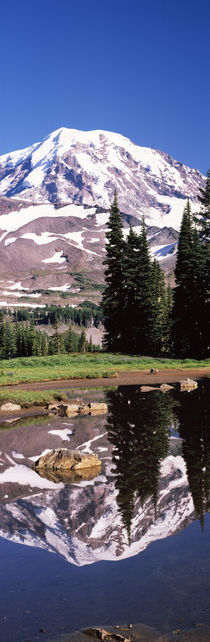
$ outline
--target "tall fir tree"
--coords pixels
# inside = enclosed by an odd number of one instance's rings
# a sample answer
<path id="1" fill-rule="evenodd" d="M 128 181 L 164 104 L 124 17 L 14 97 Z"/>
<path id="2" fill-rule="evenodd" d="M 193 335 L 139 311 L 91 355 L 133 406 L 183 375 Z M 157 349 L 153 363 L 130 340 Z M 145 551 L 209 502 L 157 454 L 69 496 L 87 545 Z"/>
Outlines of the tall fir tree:
<path id="1" fill-rule="evenodd" d="M 86 338 L 86 334 L 84 328 L 83 328 L 79 338 L 78 349 L 79 352 L 84 352 L 88 351 L 88 343 Z"/>
<path id="2" fill-rule="evenodd" d="M 137 303 L 138 277 L 139 279 L 137 258 L 139 251 L 139 238 L 136 233 L 135 234 L 131 225 L 125 246 L 124 252 L 123 273 L 123 307 L 121 320 L 122 324 L 122 339 L 123 351 L 129 353 L 136 353 L 136 320 L 138 315 L 137 308 Z"/>
<path id="3" fill-rule="evenodd" d="M 200 189 L 200 195 L 197 197 L 201 205 L 201 211 L 196 218 L 196 222 L 198 226 L 199 232 L 199 236 L 202 242 L 202 245 L 205 258 L 205 272 L 203 280 L 203 288 L 205 303 L 205 309 L 204 313 L 206 318 L 206 333 L 205 350 L 206 354 L 209 354 L 210 348 L 210 339 L 209 341 L 210 333 L 210 169 L 207 172 L 206 184 L 205 189 Z"/>
<path id="4" fill-rule="evenodd" d="M 151 354 L 152 334 L 154 328 L 153 326 L 152 303 L 152 278 L 151 261 L 147 239 L 145 223 L 143 217 L 142 229 L 139 238 L 139 249 L 136 255 L 138 276 L 136 287 L 136 311 L 134 321 L 134 326 L 136 353 L 141 354 Z"/>
<path id="5" fill-rule="evenodd" d="M 198 199 L 200 203 L 201 207 L 201 211 L 195 215 L 195 221 L 198 226 L 201 239 L 209 243 L 210 241 L 210 168 L 207 172 L 206 184 L 205 189 L 200 188 L 200 194 L 198 195 Z"/>
<path id="6" fill-rule="evenodd" d="M 190 204 L 188 199 L 183 215 L 180 231 L 177 256 L 177 261 L 175 271 L 176 286 L 174 294 L 174 326 L 173 330 L 174 338 L 174 347 L 176 356 L 184 358 L 191 357 L 200 358 L 206 356 L 207 317 L 205 311 L 206 306 L 205 299 L 205 277 L 206 263 L 205 254 L 199 237 L 193 226 Z"/>
<path id="7" fill-rule="evenodd" d="M 69 327 L 67 339 L 66 345 L 66 349 L 68 353 L 74 352 L 75 351 L 75 347 L 74 334 L 72 329 L 72 325 L 70 323 Z"/>
<path id="8" fill-rule="evenodd" d="M 104 345 L 108 351 L 120 351 L 122 348 L 122 329 L 121 324 L 123 305 L 123 271 L 124 249 L 125 245 L 123 237 L 123 228 L 122 221 L 118 205 L 116 192 L 115 191 L 114 199 L 111 207 L 106 236 L 107 241 L 106 246 L 106 258 L 104 262 L 105 267 L 105 277 L 106 285 L 102 299 L 102 306 L 104 318 L 105 335 L 104 340 Z"/>
<path id="9" fill-rule="evenodd" d="M 151 312 L 150 328 L 151 332 L 150 341 L 151 354 L 154 356 L 161 356 L 164 351 L 166 350 L 165 339 L 168 311 L 167 306 L 167 299 L 164 275 L 158 261 L 155 258 L 151 267 L 152 282 L 151 299 L 152 303 Z"/>

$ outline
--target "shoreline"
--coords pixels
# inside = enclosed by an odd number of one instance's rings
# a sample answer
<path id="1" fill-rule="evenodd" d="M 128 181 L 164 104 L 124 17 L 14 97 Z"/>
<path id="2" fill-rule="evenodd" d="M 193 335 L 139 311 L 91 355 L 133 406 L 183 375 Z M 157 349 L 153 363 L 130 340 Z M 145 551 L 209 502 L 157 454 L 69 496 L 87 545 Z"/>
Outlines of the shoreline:
<path id="1" fill-rule="evenodd" d="M 210 375 L 210 367 L 206 368 L 201 368 L 177 369 L 160 370 L 154 374 L 150 374 L 149 371 L 137 371 L 129 372 L 123 371 L 115 378 L 111 377 L 90 379 L 76 379 L 43 381 L 9 385 L 8 387 L 2 386 L 1 389 L 11 390 L 11 399 L 13 390 L 17 391 L 17 395 L 23 391 L 28 392 L 46 393 L 56 391 L 63 393 L 65 398 L 65 393 L 77 394 L 89 391 L 96 392 L 111 389 L 116 389 L 120 386 L 130 386 L 130 385 L 154 387 L 164 383 L 170 384 L 175 387 L 182 380 L 188 378 L 196 380 L 203 379 Z M 7 400 L 7 403 L 17 403 L 22 407 L 18 410 L 12 409 L 5 412 L 0 410 L 0 425 L 8 420 L 19 419 L 26 417 L 32 417 L 45 416 L 49 415 L 47 407 L 48 403 L 54 403 L 55 399 L 52 396 L 52 401 L 48 402 L 39 401 L 35 402 L 29 400 L 26 405 L 21 405 L 21 398 L 15 401 Z M 73 403 L 73 397 L 70 402 Z"/>
<path id="2" fill-rule="evenodd" d="M 200 379 L 210 376 L 210 367 L 192 368 L 185 368 L 179 369 L 166 369 L 160 370 L 156 373 L 151 375 L 149 371 L 120 371 L 116 377 L 111 376 L 107 377 L 67 379 L 52 380 L 22 383 L 16 384 L 8 384 L 8 386 L 1 386 L 2 389 L 6 387 L 13 389 L 31 390 L 66 389 L 77 389 L 101 387 L 117 387 L 121 385 L 151 385 L 165 383 L 178 383 L 181 379 L 190 378 Z"/>

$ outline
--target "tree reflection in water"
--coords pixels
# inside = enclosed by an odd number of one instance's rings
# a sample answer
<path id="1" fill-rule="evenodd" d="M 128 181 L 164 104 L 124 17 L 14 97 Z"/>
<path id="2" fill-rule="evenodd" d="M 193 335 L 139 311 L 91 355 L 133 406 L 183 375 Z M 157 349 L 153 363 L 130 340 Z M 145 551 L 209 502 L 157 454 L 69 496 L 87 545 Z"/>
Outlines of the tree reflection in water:
<path id="1" fill-rule="evenodd" d="M 139 386 L 124 386 L 115 391 L 111 391 L 107 394 L 110 411 L 107 424 L 108 438 L 113 445 L 112 460 L 115 466 L 114 471 L 116 475 L 116 487 L 118 491 L 117 500 L 120 513 L 130 541 L 131 533 L 131 526 L 134 508 L 134 501 L 136 496 L 140 498 L 142 508 L 147 498 L 152 496 L 155 514 L 156 510 L 161 461 L 167 456 L 169 443 L 169 430 L 172 420 L 173 398 L 169 395 L 165 396 L 160 391 L 141 393 Z"/>
<path id="2" fill-rule="evenodd" d="M 210 379 L 199 383 L 198 389 L 189 393 L 181 393 L 180 403 L 176 406 L 176 411 L 179 423 L 179 431 L 183 441 L 182 449 L 187 469 L 188 480 L 193 499 L 195 510 L 201 524 L 202 530 L 204 529 L 204 519 L 205 513 L 210 509 Z"/>
<path id="3" fill-rule="evenodd" d="M 168 453 L 169 445 L 169 437 L 172 425 L 178 426 L 179 434 L 183 441 L 182 446 L 182 452 L 186 465 L 188 480 L 194 504 L 195 511 L 203 529 L 205 512 L 209 511 L 210 507 L 210 379 L 199 382 L 199 388 L 190 392 L 180 392 L 176 389 L 171 393 L 163 394 L 159 391 L 141 393 L 139 386 L 120 386 L 117 391 L 108 391 L 107 396 L 110 411 L 107 422 L 108 438 L 113 445 L 112 459 L 116 476 L 117 500 L 120 513 L 130 541 L 135 498 L 139 497 L 142 508 L 148 498 L 152 497 L 156 518 L 156 511 L 161 463 Z"/>

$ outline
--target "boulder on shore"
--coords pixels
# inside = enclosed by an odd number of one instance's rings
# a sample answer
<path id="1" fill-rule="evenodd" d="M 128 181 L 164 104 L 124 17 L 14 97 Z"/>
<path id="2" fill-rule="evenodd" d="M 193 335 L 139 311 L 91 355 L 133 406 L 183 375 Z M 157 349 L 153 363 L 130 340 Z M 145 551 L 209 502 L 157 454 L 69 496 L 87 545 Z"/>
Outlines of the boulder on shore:
<path id="1" fill-rule="evenodd" d="M 108 407 L 106 403 L 102 402 L 90 402 L 88 405 L 90 414 L 104 414 L 108 412 Z"/>
<path id="2" fill-rule="evenodd" d="M 3 404 L 1 407 L 1 411 L 4 412 L 16 412 L 20 410 L 21 410 L 21 406 L 17 404 L 8 402 L 8 403 Z"/>
<path id="3" fill-rule="evenodd" d="M 74 473 L 78 473 L 84 469 L 97 468 L 101 466 L 101 462 L 98 458 L 98 455 L 94 455 L 93 453 L 83 453 L 78 451 L 74 451 L 63 448 L 64 449 L 55 449 L 50 451 L 46 454 L 41 456 L 34 464 L 33 467 L 35 470 L 56 471 L 70 471 Z"/>

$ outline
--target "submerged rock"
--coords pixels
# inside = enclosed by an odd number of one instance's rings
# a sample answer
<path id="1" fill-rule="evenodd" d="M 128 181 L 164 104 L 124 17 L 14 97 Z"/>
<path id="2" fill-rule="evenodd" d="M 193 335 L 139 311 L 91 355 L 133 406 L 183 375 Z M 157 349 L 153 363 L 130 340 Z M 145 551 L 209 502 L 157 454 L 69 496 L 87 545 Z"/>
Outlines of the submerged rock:
<path id="1" fill-rule="evenodd" d="M 165 392 L 173 389 L 173 386 L 170 385 L 166 383 L 162 383 L 160 386 L 160 390 L 163 392 Z"/>
<path id="2" fill-rule="evenodd" d="M 41 470 L 46 471 L 46 470 L 53 471 L 70 471 L 74 473 L 78 473 L 84 469 L 97 468 L 101 467 L 101 462 L 98 458 L 98 455 L 94 455 L 93 453 L 84 453 L 77 451 L 67 450 L 69 449 L 54 449 L 43 455 L 34 463 L 33 468 L 39 471 Z"/>
<path id="3" fill-rule="evenodd" d="M 148 392 L 160 390 L 159 388 L 152 386 L 141 386 L 141 392 Z"/>

